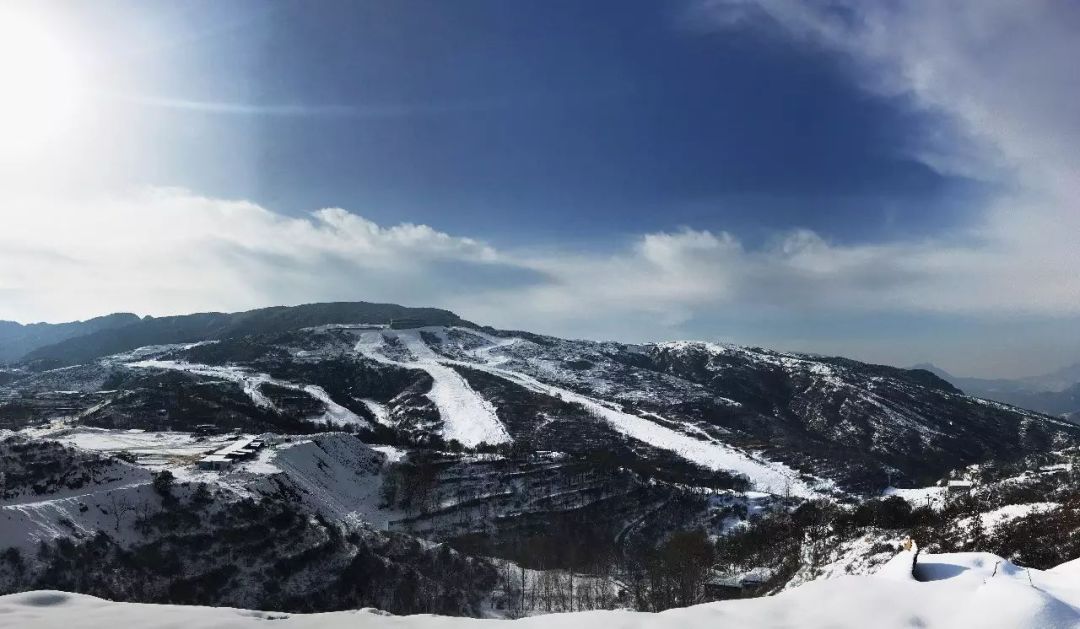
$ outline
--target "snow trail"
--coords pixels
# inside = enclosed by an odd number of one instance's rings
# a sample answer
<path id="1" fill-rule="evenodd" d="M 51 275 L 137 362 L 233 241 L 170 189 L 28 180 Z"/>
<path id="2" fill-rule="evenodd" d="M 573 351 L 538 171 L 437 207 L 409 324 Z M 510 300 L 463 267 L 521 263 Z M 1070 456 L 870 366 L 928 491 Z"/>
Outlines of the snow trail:
<path id="1" fill-rule="evenodd" d="M 360 400 L 371 412 L 379 424 L 390 426 L 391 424 L 389 409 L 383 404 L 375 400 L 369 398 L 365 398 Z"/>
<path id="2" fill-rule="evenodd" d="M 370 427 L 370 423 L 347 408 L 335 402 L 327 392 L 320 386 L 308 384 L 298 384 L 273 378 L 268 374 L 255 372 L 236 366 L 216 366 L 165 360 L 144 360 L 126 364 L 130 367 L 182 371 L 197 375 L 220 378 L 240 385 L 244 391 L 257 406 L 274 410 L 279 410 L 260 388 L 263 384 L 270 384 L 289 389 L 304 392 L 323 403 L 326 411 L 320 416 L 306 419 L 310 421 L 335 425 L 353 425 L 363 427 Z"/>
<path id="3" fill-rule="evenodd" d="M 429 347 L 421 337 L 419 330 L 374 330 L 361 332 L 354 349 L 364 356 L 384 363 L 426 371 L 433 379 L 432 389 L 425 395 L 436 404 L 443 422 L 442 436 L 447 440 L 454 439 L 468 447 L 474 447 L 481 443 L 497 444 L 511 441 L 511 437 L 499 419 L 493 406 L 479 395 L 457 371 L 446 365 L 452 362 L 441 357 Z M 387 339 L 397 339 L 412 357 L 412 361 L 392 359 L 381 351 Z"/>
<path id="4" fill-rule="evenodd" d="M 592 415 L 607 422 L 612 428 L 629 437 L 656 447 L 674 452 L 688 460 L 713 470 L 731 471 L 747 476 L 756 489 L 771 493 L 810 497 L 816 496 L 818 492 L 800 478 L 798 472 L 781 463 L 761 460 L 713 439 L 705 440 L 693 437 L 656 423 L 642 417 L 613 409 L 597 400 L 569 390 L 544 383 L 531 376 L 489 365 L 458 363 L 464 366 L 476 368 L 512 381 L 530 390 L 580 404 Z"/>
<path id="5" fill-rule="evenodd" d="M 805 497 L 816 497 L 820 493 L 801 479 L 797 471 L 781 463 L 760 459 L 714 439 L 698 427 L 682 423 L 702 437 L 694 437 L 645 418 L 618 410 L 599 400 L 564 388 L 548 384 L 532 376 L 501 367 L 510 358 L 493 355 L 493 351 L 515 344 L 522 339 L 497 337 L 474 330 L 464 331 L 486 340 L 491 344 L 466 351 L 477 363 L 441 358 L 444 365 L 457 365 L 480 370 L 511 381 L 529 390 L 580 404 L 590 413 L 624 435 L 652 446 L 673 452 L 686 459 L 710 469 L 729 471 L 745 475 L 758 490 L 781 495 L 787 494 Z"/>

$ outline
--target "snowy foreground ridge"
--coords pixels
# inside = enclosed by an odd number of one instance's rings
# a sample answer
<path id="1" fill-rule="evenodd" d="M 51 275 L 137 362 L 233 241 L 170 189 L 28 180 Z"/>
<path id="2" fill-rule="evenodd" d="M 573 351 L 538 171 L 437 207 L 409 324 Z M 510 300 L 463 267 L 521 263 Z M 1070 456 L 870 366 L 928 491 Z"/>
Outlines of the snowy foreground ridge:
<path id="1" fill-rule="evenodd" d="M 242 629 L 268 626 L 265 620 L 273 620 L 275 629 L 309 628 L 470 629 L 630 629 L 634 628 L 683 629 L 734 627 L 741 629 L 884 629 L 917 627 L 927 629 L 1049 629 L 1080 628 L 1080 559 L 1046 571 L 1026 570 L 988 553 L 921 555 L 912 575 L 912 554 L 905 551 L 872 576 L 846 577 L 814 582 L 772 597 L 713 603 L 655 614 L 624 611 L 598 611 L 540 616 L 519 620 L 485 620 L 432 616 L 392 616 L 371 610 L 309 614 L 289 614 L 220 608 L 115 603 L 88 596 L 51 591 L 30 592 L 0 597 L 0 627 L 27 629 L 110 629 L 116 627 L 210 629 Z"/>

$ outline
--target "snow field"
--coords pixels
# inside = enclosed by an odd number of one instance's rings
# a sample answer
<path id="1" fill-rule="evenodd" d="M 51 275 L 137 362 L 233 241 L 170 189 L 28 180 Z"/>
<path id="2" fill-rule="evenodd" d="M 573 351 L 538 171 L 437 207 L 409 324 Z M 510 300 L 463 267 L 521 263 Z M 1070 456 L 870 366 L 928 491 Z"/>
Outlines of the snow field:
<path id="1" fill-rule="evenodd" d="M 89 596 L 52 591 L 29 592 L 0 597 L 0 626 L 27 629 L 110 629 L 121 626 L 157 629 L 180 627 L 191 629 L 254 629 L 264 627 L 268 619 L 282 629 L 503 629 L 709 629 L 732 626 L 741 629 L 1008 629 L 1075 629 L 1080 626 L 1080 586 L 1074 561 L 1049 571 L 1025 570 L 989 553 L 921 554 L 915 573 L 922 581 L 911 576 L 912 554 L 904 551 L 887 564 L 875 575 L 816 581 L 771 597 L 717 602 L 655 614 L 626 611 L 593 611 L 529 617 L 518 620 L 485 620 L 424 615 L 392 616 L 371 609 L 313 614 L 291 614 L 219 608 L 110 602 Z"/>

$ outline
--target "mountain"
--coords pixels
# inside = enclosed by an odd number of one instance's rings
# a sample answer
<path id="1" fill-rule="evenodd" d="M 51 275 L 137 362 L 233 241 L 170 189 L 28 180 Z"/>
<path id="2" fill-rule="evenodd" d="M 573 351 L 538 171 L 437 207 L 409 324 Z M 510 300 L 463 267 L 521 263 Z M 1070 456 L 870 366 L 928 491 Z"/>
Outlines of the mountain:
<path id="1" fill-rule="evenodd" d="M 16 361 L 35 349 L 54 344 L 70 339 L 126 326 L 139 321 L 136 315 L 128 313 L 117 313 L 83 321 L 55 324 L 42 323 L 24 324 L 8 321 L 0 321 L 0 363 Z"/>
<path id="2" fill-rule="evenodd" d="M 997 528 L 991 551 L 1043 568 L 1079 553 L 1080 475 L 1071 471 L 1080 451 L 1080 427 L 1050 416 L 967 395 L 931 371 L 869 364 L 848 359 L 693 341 L 635 344 L 574 340 L 475 325 L 448 311 L 359 302 L 148 319 L 42 346 L 0 375 L 0 593 L 55 588 L 129 601 L 186 603 L 295 612 L 375 607 L 397 613 L 518 614 L 627 606 L 657 611 L 710 598 L 768 595 L 829 574 L 868 572 L 888 559 L 905 533 L 932 540 L 938 550 L 966 549 L 972 513 L 985 512 Z M 980 494 L 964 498 L 935 483 L 960 477 L 978 481 Z"/>
<path id="3" fill-rule="evenodd" d="M 249 431 L 301 432 L 317 425 L 389 432 L 411 443 L 454 442 L 468 448 L 526 442 L 530 448 L 583 454 L 604 448 L 649 462 L 659 474 L 678 479 L 707 471 L 722 483 L 745 483 L 765 491 L 813 494 L 823 482 L 865 491 L 898 482 L 923 483 L 959 466 L 990 460 L 1009 460 L 1077 437 L 1077 427 L 1039 414 L 971 398 L 931 372 L 866 364 L 851 360 L 697 342 L 634 345 L 573 340 L 477 327 L 446 311 L 361 303 L 327 304 L 155 319 L 74 338 L 29 353 L 28 360 L 61 360 L 66 369 L 28 369 L 6 376 L 8 389 L 28 394 L 0 409 L 0 422 L 14 420 L 28 405 L 39 409 L 51 403 L 30 398 L 54 391 L 82 391 L 95 405 L 79 417 L 83 423 L 109 428 L 141 428 L 147 414 L 167 412 L 171 426 L 210 423 Z M 408 329 L 387 329 L 386 320 L 407 317 Z"/>
<path id="4" fill-rule="evenodd" d="M 921 363 L 911 367 L 915 369 L 923 369 L 932 373 L 967 393 L 980 396 L 985 393 L 997 395 L 1005 395 L 1033 391 L 1020 380 L 1002 379 L 988 379 L 956 376 L 930 363 Z"/>
<path id="5" fill-rule="evenodd" d="M 1080 383 L 1080 363 L 1075 363 L 1046 374 L 1030 377 L 1022 378 L 1018 380 L 1032 390 L 1047 392 L 1061 392 Z"/>
<path id="6" fill-rule="evenodd" d="M 1016 390 L 1010 391 L 969 389 L 976 395 L 1018 406 L 1061 417 L 1073 422 L 1080 422 L 1080 380 L 1061 391 L 1032 391 Z"/>
<path id="7" fill-rule="evenodd" d="M 411 319 L 432 325 L 470 325 L 451 312 L 432 308 L 411 308 L 397 305 L 360 302 L 315 303 L 291 307 L 273 307 L 235 313 L 205 313 L 155 318 L 150 316 L 139 319 L 133 315 L 111 315 L 79 324 L 35 324 L 42 327 L 32 343 L 15 344 L 4 351 L 9 363 L 17 360 L 42 361 L 57 365 L 75 364 L 103 356 L 131 350 L 142 346 L 194 342 L 205 340 L 271 333 L 329 324 L 385 323 L 393 319 Z"/>
<path id="8" fill-rule="evenodd" d="M 927 369 L 971 395 L 1065 418 L 1071 421 L 1080 422 L 1080 362 L 1046 374 L 1016 379 L 986 379 L 954 376 L 930 364 L 922 364 L 915 367 Z"/>

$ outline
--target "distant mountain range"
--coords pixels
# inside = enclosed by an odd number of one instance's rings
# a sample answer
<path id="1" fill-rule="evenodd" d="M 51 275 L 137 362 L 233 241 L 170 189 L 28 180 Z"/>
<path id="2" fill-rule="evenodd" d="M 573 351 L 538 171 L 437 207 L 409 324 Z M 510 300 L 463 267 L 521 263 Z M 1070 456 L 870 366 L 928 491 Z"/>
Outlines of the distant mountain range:
<path id="1" fill-rule="evenodd" d="M 929 363 L 924 363 L 912 367 L 926 370 L 951 383 L 967 394 L 1061 417 L 1080 424 L 1080 362 L 1043 375 L 1016 379 L 987 379 L 955 376 Z"/>
<path id="2" fill-rule="evenodd" d="M 0 363 L 17 361 L 36 349 L 62 342 L 66 340 L 136 324 L 141 321 L 138 316 L 130 313 L 117 313 L 82 321 L 55 324 L 45 323 L 23 324 L 10 321 L 0 321 Z"/>

